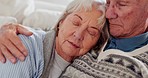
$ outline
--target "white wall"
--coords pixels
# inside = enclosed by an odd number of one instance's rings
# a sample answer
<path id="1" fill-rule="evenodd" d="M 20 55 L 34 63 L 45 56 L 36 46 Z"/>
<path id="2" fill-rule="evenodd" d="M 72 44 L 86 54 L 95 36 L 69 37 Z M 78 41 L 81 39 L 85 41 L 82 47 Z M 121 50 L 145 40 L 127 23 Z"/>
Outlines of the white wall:
<path id="1" fill-rule="evenodd" d="M 43 1 L 52 3 L 56 4 L 65 5 L 65 6 L 73 0 L 37 0 L 39 1 Z"/>

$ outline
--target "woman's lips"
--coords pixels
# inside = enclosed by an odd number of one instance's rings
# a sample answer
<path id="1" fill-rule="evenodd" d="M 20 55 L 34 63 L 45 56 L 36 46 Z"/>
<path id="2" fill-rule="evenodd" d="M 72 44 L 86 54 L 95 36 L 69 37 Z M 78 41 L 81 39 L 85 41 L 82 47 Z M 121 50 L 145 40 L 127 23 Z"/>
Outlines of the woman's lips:
<path id="1" fill-rule="evenodd" d="M 70 44 L 77 48 L 81 48 L 80 47 L 72 42 L 68 41 Z"/>

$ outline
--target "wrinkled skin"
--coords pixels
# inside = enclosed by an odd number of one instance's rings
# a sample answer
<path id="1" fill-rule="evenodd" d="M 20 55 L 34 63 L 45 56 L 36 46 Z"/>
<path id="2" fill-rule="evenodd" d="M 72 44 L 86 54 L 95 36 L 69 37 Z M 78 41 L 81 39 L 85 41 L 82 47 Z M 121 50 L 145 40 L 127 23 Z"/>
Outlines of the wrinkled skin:
<path id="1" fill-rule="evenodd" d="M 8 57 L 6 58 L 12 62 L 12 63 L 16 63 L 17 60 L 15 59 L 17 58 L 21 60 L 22 61 L 26 58 L 24 57 L 28 55 L 28 54 L 27 50 L 24 45 L 23 45 L 21 41 L 17 35 L 18 33 L 23 34 L 27 36 L 33 35 L 32 34 L 32 32 L 31 32 L 21 25 L 19 24 L 14 24 L 10 23 L 12 24 L 7 24 L 1 27 L 0 30 L 0 61 L 3 63 L 7 62 L 6 61 L 5 57 Z"/>
<path id="2" fill-rule="evenodd" d="M 109 21 L 109 25 L 110 33 L 113 37 L 120 38 L 128 38 L 139 35 L 143 33 L 147 32 L 148 26 L 146 22 L 147 19 L 148 21 L 148 0 L 107 0 L 107 4 L 106 17 Z"/>

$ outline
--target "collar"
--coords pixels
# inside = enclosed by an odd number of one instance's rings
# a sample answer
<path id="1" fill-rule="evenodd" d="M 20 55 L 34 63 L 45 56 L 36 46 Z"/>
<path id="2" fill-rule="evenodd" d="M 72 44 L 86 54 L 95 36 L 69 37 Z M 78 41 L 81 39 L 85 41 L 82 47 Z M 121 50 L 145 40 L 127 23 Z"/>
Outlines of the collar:
<path id="1" fill-rule="evenodd" d="M 107 49 L 112 49 L 110 48 L 115 49 L 119 49 L 123 51 L 127 51 L 128 52 L 133 50 L 137 48 L 139 48 L 147 44 L 148 44 L 148 32 L 145 33 L 134 37 L 128 38 L 115 38 L 111 37 L 111 40 Z"/>

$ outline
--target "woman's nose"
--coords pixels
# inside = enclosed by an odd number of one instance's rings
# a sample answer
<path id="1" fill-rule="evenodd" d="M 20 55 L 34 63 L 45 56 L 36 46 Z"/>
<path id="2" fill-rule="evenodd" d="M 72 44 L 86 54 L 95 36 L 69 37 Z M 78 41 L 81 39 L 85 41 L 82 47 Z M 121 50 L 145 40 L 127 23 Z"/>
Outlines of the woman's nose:
<path id="1" fill-rule="evenodd" d="M 84 36 L 85 30 L 79 29 L 77 30 L 76 30 L 74 34 L 74 38 L 78 40 L 83 40 L 84 38 Z"/>

